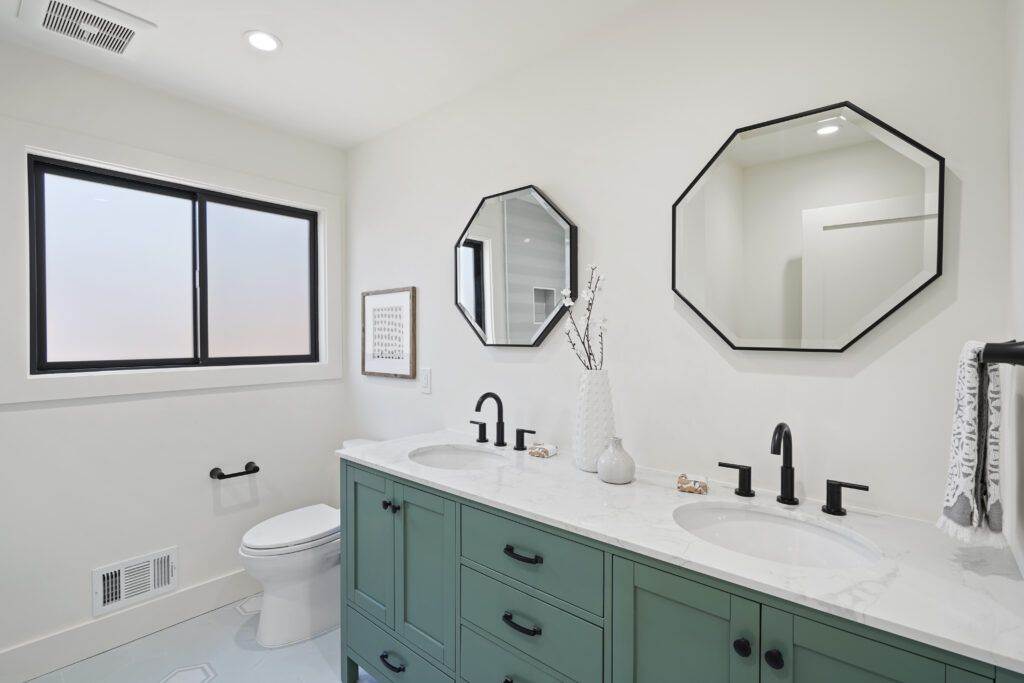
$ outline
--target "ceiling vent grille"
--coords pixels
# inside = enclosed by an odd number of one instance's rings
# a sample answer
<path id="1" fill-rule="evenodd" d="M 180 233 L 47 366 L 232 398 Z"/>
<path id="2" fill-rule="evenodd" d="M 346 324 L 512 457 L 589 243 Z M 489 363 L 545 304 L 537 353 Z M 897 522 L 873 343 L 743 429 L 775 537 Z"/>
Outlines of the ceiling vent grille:
<path id="1" fill-rule="evenodd" d="M 132 28 L 109 20 L 97 15 L 57 0 L 50 0 L 43 15 L 43 27 L 62 35 L 75 39 L 117 54 L 123 54 L 136 34 Z"/>
<path id="2" fill-rule="evenodd" d="M 112 564 L 93 570 L 93 613 L 97 616 L 147 600 L 175 589 L 177 585 L 177 548 L 173 547 L 162 551 Z"/>

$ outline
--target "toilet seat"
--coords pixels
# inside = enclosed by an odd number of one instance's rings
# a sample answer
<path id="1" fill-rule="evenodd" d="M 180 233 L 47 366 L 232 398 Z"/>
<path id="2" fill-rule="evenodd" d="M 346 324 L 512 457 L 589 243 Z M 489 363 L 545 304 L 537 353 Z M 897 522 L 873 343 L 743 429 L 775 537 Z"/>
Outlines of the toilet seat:
<path id="1" fill-rule="evenodd" d="M 283 547 L 262 549 L 249 547 L 243 544 L 239 550 L 242 554 L 252 557 L 273 556 L 278 556 L 292 554 L 330 544 L 335 541 L 339 541 L 341 537 L 340 532 L 336 534 L 312 541 L 306 543 Z"/>
<path id="2" fill-rule="evenodd" d="M 340 538 L 340 517 L 338 509 L 322 504 L 317 504 L 278 515 L 256 525 L 243 536 L 241 551 L 253 556 L 290 554 L 324 545 Z"/>

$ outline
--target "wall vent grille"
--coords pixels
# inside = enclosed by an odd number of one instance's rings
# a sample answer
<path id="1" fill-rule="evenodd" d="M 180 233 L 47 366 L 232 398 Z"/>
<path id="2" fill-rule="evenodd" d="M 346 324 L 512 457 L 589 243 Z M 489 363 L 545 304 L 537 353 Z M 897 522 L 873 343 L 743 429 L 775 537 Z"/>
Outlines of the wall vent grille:
<path id="1" fill-rule="evenodd" d="M 50 0 L 43 15 L 43 27 L 60 34 L 117 54 L 123 54 L 136 33 L 132 28 L 109 20 L 97 15 L 57 0 Z"/>
<path id="2" fill-rule="evenodd" d="M 93 611 L 96 616 L 147 600 L 175 589 L 177 584 L 176 568 L 177 562 L 177 548 L 173 547 L 162 551 L 112 564 L 93 570 Z"/>

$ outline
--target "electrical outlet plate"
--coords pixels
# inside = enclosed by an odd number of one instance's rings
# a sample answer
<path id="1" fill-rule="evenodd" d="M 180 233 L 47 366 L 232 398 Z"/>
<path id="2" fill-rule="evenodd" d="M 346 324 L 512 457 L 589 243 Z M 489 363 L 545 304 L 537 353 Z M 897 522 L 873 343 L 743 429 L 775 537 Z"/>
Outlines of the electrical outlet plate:
<path id="1" fill-rule="evenodd" d="M 432 394 L 432 373 L 430 368 L 421 368 L 419 372 L 420 374 L 419 381 L 420 385 L 420 389 L 423 394 Z"/>

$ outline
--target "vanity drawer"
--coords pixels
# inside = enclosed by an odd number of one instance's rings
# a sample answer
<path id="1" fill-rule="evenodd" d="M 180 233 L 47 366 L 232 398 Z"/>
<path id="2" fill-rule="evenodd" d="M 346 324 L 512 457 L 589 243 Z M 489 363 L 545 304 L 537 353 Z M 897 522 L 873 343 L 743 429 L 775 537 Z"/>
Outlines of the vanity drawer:
<path id="1" fill-rule="evenodd" d="M 604 615 L 604 557 L 601 551 L 550 533 L 463 505 L 462 512 L 462 555 L 480 564 L 566 601 L 599 616 Z"/>
<path id="2" fill-rule="evenodd" d="M 451 679 L 435 668 L 424 659 L 386 633 L 356 611 L 350 608 L 348 614 L 346 641 L 353 652 L 361 657 L 377 671 L 392 681 L 416 683 L 454 683 Z M 389 669 L 382 659 L 385 654 L 387 658 L 387 663 L 395 667 L 404 667 L 404 670 L 397 672 Z"/>
<path id="3" fill-rule="evenodd" d="M 559 683 L 558 679 L 553 678 L 519 656 L 512 654 L 464 625 L 461 629 L 461 678 L 466 683 L 500 683 L 505 680 L 511 680 L 515 683 Z"/>
<path id="4" fill-rule="evenodd" d="M 582 619 L 467 567 L 461 569 L 461 595 L 462 617 L 469 622 L 529 655 L 581 683 L 597 683 L 602 680 L 603 657 L 603 630 Z"/>

